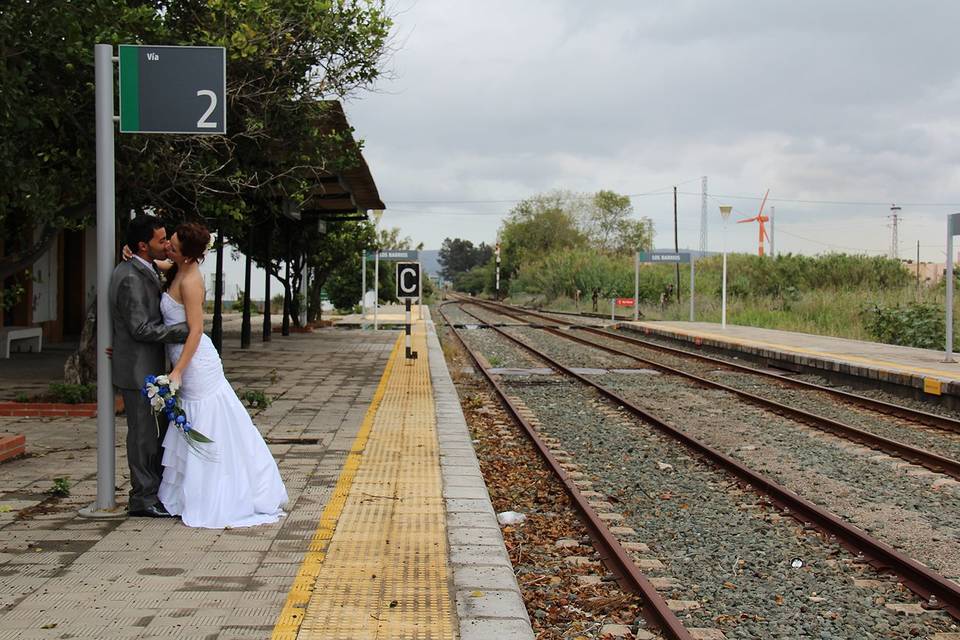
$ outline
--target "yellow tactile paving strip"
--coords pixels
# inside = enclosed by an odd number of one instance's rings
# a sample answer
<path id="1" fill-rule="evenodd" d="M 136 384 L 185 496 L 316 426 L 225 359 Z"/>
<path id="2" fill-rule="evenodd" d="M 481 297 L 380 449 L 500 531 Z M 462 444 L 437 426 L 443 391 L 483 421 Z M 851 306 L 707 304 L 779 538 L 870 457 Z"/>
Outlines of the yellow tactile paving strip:
<path id="1" fill-rule="evenodd" d="M 331 500 L 322 516 L 309 552 L 272 636 L 275 640 L 312 639 L 348 640 L 377 639 L 453 639 L 457 637 L 454 601 L 447 564 L 448 550 L 433 396 L 430 380 L 424 324 L 415 325 L 412 347 L 421 355 L 418 360 L 405 360 L 400 337 Z"/>

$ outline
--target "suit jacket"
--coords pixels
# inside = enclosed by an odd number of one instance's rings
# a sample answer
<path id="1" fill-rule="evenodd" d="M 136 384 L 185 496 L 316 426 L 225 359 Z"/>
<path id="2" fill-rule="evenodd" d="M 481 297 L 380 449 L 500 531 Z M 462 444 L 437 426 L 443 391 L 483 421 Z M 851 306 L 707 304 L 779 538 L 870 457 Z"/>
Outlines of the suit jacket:
<path id="1" fill-rule="evenodd" d="M 158 277 L 151 269 L 136 259 L 132 259 L 119 264 L 112 274 L 109 293 L 113 330 L 113 352 L 112 363 L 113 385 L 121 389 L 138 389 L 142 387 L 146 376 L 166 373 L 165 343 L 183 343 L 189 333 L 186 322 L 165 327 L 160 309 L 161 288 Z"/>

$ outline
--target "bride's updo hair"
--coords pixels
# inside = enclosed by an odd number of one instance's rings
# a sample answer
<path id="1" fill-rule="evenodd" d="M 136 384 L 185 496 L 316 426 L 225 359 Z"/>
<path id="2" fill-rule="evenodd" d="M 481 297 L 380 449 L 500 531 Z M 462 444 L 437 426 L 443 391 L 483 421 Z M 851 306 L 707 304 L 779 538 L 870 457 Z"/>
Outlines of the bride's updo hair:
<path id="1" fill-rule="evenodd" d="M 185 223 L 178 226 L 175 231 L 180 244 L 180 251 L 183 256 L 202 262 L 206 250 L 210 240 L 210 233 L 206 227 L 197 223 Z"/>

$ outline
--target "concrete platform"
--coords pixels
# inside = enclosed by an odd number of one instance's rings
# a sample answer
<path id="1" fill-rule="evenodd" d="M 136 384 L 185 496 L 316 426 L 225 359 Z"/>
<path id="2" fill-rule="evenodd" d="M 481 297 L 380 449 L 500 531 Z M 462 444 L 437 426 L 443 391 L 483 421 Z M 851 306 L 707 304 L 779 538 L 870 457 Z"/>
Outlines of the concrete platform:
<path id="1" fill-rule="evenodd" d="M 347 332 L 327 329 L 256 344 L 249 350 L 225 348 L 224 365 L 234 388 L 263 390 L 274 402 L 264 410 L 250 410 L 278 462 L 290 496 L 289 515 L 277 524 L 245 529 L 201 530 L 187 528 L 177 519 L 84 520 L 76 512 L 94 499 L 96 483 L 95 419 L 0 418 L 0 430 L 27 434 L 32 455 L 0 464 L 0 640 L 73 637 L 136 638 L 533 638 L 440 346 L 429 322 L 422 322 L 413 336 L 419 359 L 406 364 L 399 332 Z M 124 450 L 125 426 L 121 416 L 117 423 L 118 500 L 123 503 L 128 487 Z M 59 499 L 47 493 L 57 478 L 67 478 L 71 495 Z"/>
<path id="2" fill-rule="evenodd" d="M 391 328 L 400 327 L 405 324 L 405 309 L 403 305 L 391 304 L 389 305 L 380 305 L 376 318 L 379 328 Z M 374 314 L 371 307 L 365 314 L 351 314 L 339 318 L 334 322 L 335 326 L 343 328 L 351 328 L 374 327 Z M 422 312 L 415 303 L 411 311 L 411 316 L 413 320 L 423 321 L 421 317 L 428 318 L 429 314 L 425 306 Z"/>
<path id="3" fill-rule="evenodd" d="M 953 406 L 960 402 L 960 357 L 957 363 L 944 363 L 944 352 L 825 336 L 733 325 L 728 324 L 725 330 L 716 323 L 668 321 L 619 322 L 619 328 L 661 336 L 706 347 L 739 353 L 750 359 L 773 363 L 800 371 L 809 371 L 852 380 L 861 379 L 892 390 L 909 391 L 913 395 L 925 395 L 934 399 L 939 396 Z"/>

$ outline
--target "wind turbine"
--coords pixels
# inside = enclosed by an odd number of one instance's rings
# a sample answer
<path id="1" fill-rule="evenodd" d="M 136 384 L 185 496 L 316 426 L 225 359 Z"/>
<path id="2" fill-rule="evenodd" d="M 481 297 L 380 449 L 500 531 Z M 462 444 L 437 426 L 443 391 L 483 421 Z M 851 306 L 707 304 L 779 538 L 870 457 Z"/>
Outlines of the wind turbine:
<path id="1" fill-rule="evenodd" d="M 759 223 L 759 234 L 758 255 L 762 257 L 764 254 L 764 239 L 769 240 L 769 236 L 766 232 L 765 225 L 770 219 L 762 214 L 765 203 L 769 194 L 769 188 L 765 194 L 761 203 L 757 216 L 750 218 L 739 220 L 738 223 L 754 222 L 755 221 Z"/>

